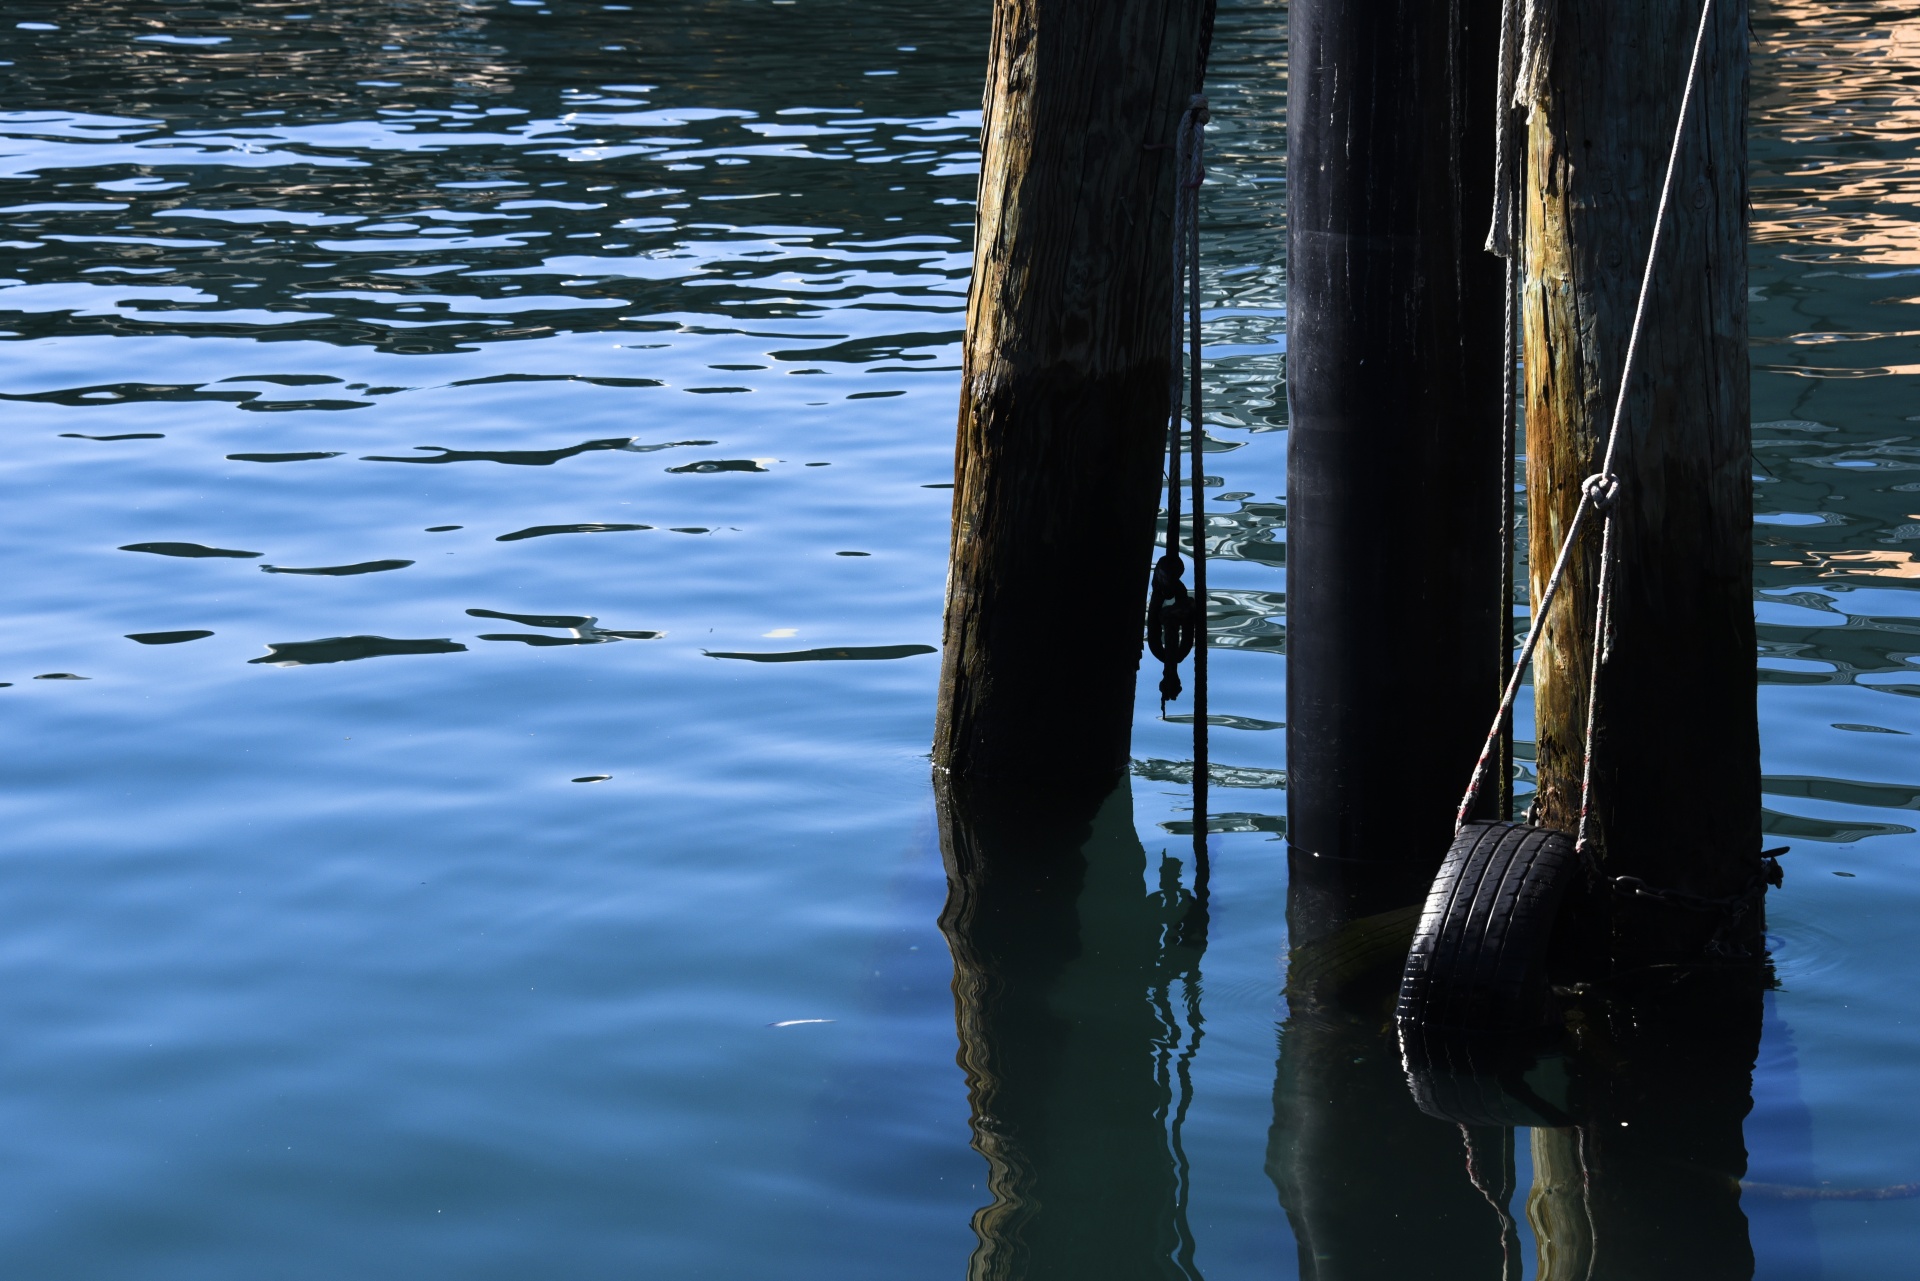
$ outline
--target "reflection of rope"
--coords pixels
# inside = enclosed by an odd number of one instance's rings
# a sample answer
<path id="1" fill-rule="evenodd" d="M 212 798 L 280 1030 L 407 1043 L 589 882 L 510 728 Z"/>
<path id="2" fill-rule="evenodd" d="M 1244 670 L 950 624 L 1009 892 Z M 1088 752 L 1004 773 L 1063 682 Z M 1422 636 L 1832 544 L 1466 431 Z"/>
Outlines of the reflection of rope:
<path id="1" fill-rule="evenodd" d="M 1461 1123 L 1458 1128 L 1462 1137 L 1469 1181 L 1495 1211 L 1500 1224 L 1503 1280 L 1517 1277 L 1519 1272 L 1517 1224 L 1509 1208 L 1515 1186 L 1508 1161 L 1515 1131 L 1506 1127 L 1481 1127 L 1482 1135 L 1477 1138 L 1472 1127 Z M 1488 1156 L 1499 1162 L 1499 1175 L 1491 1176 L 1483 1163 Z"/>
<path id="2" fill-rule="evenodd" d="M 1183 1127 L 1194 1096 L 1191 1067 L 1204 1034 L 1201 1014 L 1199 961 L 1205 947 L 1204 924 L 1197 933 L 1192 927 L 1196 912 L 1205 920 L 1205 886 L 1198 883 L 1192 896 L 1180 887 L 1180 861 L 1162 855 L 1158 900 L 1164 913 L 1158 972 L 1148 994 L 1163 1033 L 1155 1054 L 1155 1074 L 1164 1101 L 1157 1115 L 1166 1126 L 1175 1182 L 1174 1223 L 1176 1276 L 1201 1281 L 1195 1258 L 1197 1243 L 1188 1220 L 1191 1185 L 1190 1163 L 1184 1150 Z M 1181 984 L 1181 1011 L 1177 1016 L 1172 1001 L 1172 980 L 1177 977 Z"/>
<path id="3" fill-rule="evenodd" d="M 1165 550 L 1153 568 L 1147 617 L 1147 645 L 1163 665 L 1159 689 L 1163 717 L 1166 702 L 1183 692 L 1177 667 L 1191 652 L 1194 660 L 1194 843 L 1197 887 L 1203 897 L 1209 871 L 1206 844 L 1207 737 L 1206 552 L 1204 520 L 1204 452 L 1198 199 L 1204 176 L 1204 131 L 1210 117 L 1206 96 L 1196 93 L 1181 116 L 1176 132 L 1176 184 L 1173 217 L 1173 308 Z M 1182 581 L 1180 546 L 1182 422 L 1183 401 L 1188 411 L 1186 451 L 1191 465 L 1191 511 L 1190 542 L 1194 574 L 1191 595 Z"/>
<path id="4" fill-rule="evenodd" d="M 1182 987 L 1188 1035 L 1175 1063 L 1179 1092 L 1169 1128 L 1169 1143 L 1174 1159 L 1176 1182 L 1176 1220 L 1179 1242 L 1175 1256 L 1182 1275 L 1197 1280 L 1200 1276 L 1195 1259 L 1197 1243 L 1188 1222 L 1191 1182 L 1190 1166 L 1183 1147 L 1182 1131 L 1194 1094 L 1190 1069 L 1203 1035 L 1198 968 L 1197 964 L 1182 975 Z"/>
<path id="5" fill-rule="evenodd" d="M 1592 859 L 1588 847 L 1592 775 L 1600 669 L 1610 650 L 1610 614 L 1612 579 L 1614 506 L 1622 481 L 1614 471 L 1626 406 L 1680 154 L 1712 8 L 1712 0 L 1704 0 L 1667 163 L 1600 470 L 1582 483 L 1580 498 L 1544 590 L 1456 816 L 1456 827 L 1465 824 L 1478 800 L 1492 754 L 1517 695 L 1519 681 L 1544 631 L 1545 621 L 1589 512 L 1599 514 L 1603 528 L 1596 586 L 1595 624 L 1586 715 L 1580 808 L 1575 848 Z"/>

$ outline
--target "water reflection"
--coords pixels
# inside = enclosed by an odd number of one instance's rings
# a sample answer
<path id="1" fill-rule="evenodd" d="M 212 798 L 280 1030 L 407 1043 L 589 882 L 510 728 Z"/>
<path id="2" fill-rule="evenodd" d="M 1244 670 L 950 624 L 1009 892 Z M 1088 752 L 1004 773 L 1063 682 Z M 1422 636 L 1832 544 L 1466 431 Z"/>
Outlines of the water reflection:
<path id="1" fill-rule="evenodd" d="M 1541 1243 L 1541 1281 L 1591 1277 L 1598 1281 L 1747 1281 L 1755 1269 L 1739 1187 L 1748 1162 L 1741 1127 L 1751 1107 L 1752 1073 L 1760 1039 L 1763 987 L 1752 969 L 1656 972 L 1570 1013 L 1570 1025 L 1587 1103 L 1578 1129 L 1534 1130 L 1536 1184 L 1528 1207 Z"/>
<path id="2" fill-rule="evenodd" d="M 1501 1156 L 1490 1190 L 1499 1210 L 1470 1178 L 1461 1128 L 1423 1113 L 1410 1093 L 1391 1026 L 1392 1001 L 1425 888 L 1421 878 L 1390 865 L 1358 866 L 1293 856 L 1289 884 L 1288 1018 L 1282 1028 L 1267 1167 L 1298 1242 L 1300 1276 L 1309 1281 L 1396 1281 L 1412 1276 L 1502 1279 L 1512 1252 L 1503 1212 L 1511 1190 L 1510 1155 Z M 1471 1137 L 1477 1148 L 1503 1151 L 1504 1131 L 1476 1128 Z"/>
<path id="3" fill-rule="evenodd" d="M 1186 1216 L 1187 1172 L 1179 1135 L 1191 1089 L 1190 1066 L 1201 1036 L 1198 984 L 1206 908 L 1181 887 L 1179 861 L 1162 858 L 1155 891 L 1147 889 L 1147 857 L 1134 829 L 1130 788 L 1124 784 L 1107 797 L 1015 796 L 945 783 L 940 794 L 941 844 L 950 890 L 940 924 L 953 954 L 956 1019 L 972 1114 L 973 1145 L 988 1161 L 991 1202 L 973 1216 L 978 1241 L 967 1274 L 975 1281 L 1124 1281 L 1131 1278 L 1198 1279 L 1193 1238 Z"/>
<path id="4" fill-rule="evenodd" d="M 1532 1178 L 1524 1212 L 1534 1240 L 1536 1281 L 1747 1281 L 1755 1260 L 1739 1200 L 1747 1156 L 1742 1137 L 1760 1034 L 1763 975 L 1754 967 L 1656 971 L 1595 989 L 1563 989 L 1565 1032 L 1549 1043 L 1494 1045 L 1451 1038 L 1439 1030 L 1404 1054 L 1389 1026 L 1399 971 L 1424 891 L 1415 875 L 1295 858 L 1289 890 L 1289 1016 L 1282 1030 L 1268 1168 L 1299 1241 L 1301 1277 L 1321 1281 L 1422 1276 L 1494 1281 L 1522 1275 L 1515 1195 L 1515 1134 L 1528 1141 Z"/>

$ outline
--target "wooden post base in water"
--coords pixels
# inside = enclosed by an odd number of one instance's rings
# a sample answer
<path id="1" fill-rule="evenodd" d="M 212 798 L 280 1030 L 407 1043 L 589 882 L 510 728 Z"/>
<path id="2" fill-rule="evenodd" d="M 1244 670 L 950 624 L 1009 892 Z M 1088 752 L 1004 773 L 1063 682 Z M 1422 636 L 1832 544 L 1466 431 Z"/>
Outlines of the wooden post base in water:
<path id="1" fill-rule="evenodd" d="M 1751 491 L 1746 304 L 1746 185 L 1747 6 L 1743 0 L 1715 0 L 1619 446 L 1612 649 L 1601 676 L 1592 829 L 1604 873 L 1715 898 L 1745 893 L 1759 872 L 1759 788 L 1751 563 Z M 1581 482 L 1600 466 L 1699 16 L 1701 0 L 1601 0 L 1554 7 L 1528 126 L 1523 300 L 1531 578 L 1536 603 L 1579 500 Z M 1578 548 L 1534 662 L 1540 822 L 1570 833 L 1578 823 L 1599 546 L 1597 535 Z M 1707 958 L 1716 930 L 1723 934 L 1715 955 L 1758 951 L 1762 915 L 1757 901 L 1728 932 L 1721 917 L 1603 888 L 1584 912 L 1597 923 L 1595 947 L 1616 969 Z"/>
<path id="2" fill-rule="evenodd" d="M 1115 779 L 1126 766 L 1169 404 L 1175 126 L 1201 79 L 1211 7 L 1205 0 L 998 0 L 995 6 L 956 462 L 952 541 L 934 762 L 955 777 Z"/>

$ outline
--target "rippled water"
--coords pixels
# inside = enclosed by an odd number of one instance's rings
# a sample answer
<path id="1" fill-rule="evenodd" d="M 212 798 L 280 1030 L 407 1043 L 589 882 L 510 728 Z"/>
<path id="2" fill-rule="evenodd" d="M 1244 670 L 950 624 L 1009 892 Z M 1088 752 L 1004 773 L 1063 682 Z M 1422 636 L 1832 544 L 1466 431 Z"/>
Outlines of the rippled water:
<path id="1" fill-rule="evenodd" d="M 5 862 L 0 864 L 1 1259 L 13 1275 L 111 1277 L 950 1276 L 965 1271 L 987 1167 L 970 1147 L 927 766 L 987 6 L 839 0 L 158 6 L 9 4 L 0 135 L 0 389 L 6 400 Z M 1920 546 L 1913 352 L 1920 242 L 1912 169 L 1920 22 L 1874 5 L 1772 3 L 1756 13 L 1754 318 L 1759 590 L 1770 828 L 1795 846 L 1771 911 L 1781 977 L 1749 1135 L 1757 1178 L 1876 1187 L 1920 1178 L 1907 921 L 1915 910 Z M 1265 1160 L 1283 939 L 1283 8 L 1236 3 L 1221 14 L 1206 215 L 1214 488 L 1215 919 L 1185 1142 L 1196 1267 L 1215 1279 L 1291 1274 L 1297 1259 Z M 1751 1208 L 1764 1276 L 1897 1276 L 1920 1202 Z M 1132 803 L 1146 854 L 1181 853 L 1190 727 L 1141 703 Z M 1053 641 L 1073 661 L 1067 605 Z"/>

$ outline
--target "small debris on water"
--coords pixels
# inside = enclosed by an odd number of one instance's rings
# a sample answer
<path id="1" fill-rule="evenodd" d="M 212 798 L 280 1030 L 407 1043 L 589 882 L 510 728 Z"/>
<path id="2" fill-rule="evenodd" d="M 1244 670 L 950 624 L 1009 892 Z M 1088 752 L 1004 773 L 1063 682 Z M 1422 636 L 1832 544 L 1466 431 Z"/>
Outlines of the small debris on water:
<path id="1" fill-rule="evenodd" d="M 773 1028 L 779 1028 L 809 1024 L 822 1024 L 833 1023 L 838 1020 L 823 1018 L 808 1018 L 806 1019 L 795 1019 L 776 1022 L 766 1025 Z"/>
<path id="2" fill-rule="evenodd" d="M 83 680 L 92 679 L 70 673 L 56 672 L 34 676 L 35 680 Z"/>
<path id="3" fill-rule="evenodd" d="M 607 781 L 613 776 L 606 774 L 592 775 L 573 778 L 571 781 L 575 783 L 594 783 L 603 781 Z"/>
<path id="4" fill-rule="evenodd" d="M 1838 877 L 1849 878 L 1855 878 L 1857 874 L 1843 871 L 1836 871 L 1832 874 Z"/>

